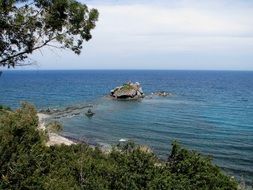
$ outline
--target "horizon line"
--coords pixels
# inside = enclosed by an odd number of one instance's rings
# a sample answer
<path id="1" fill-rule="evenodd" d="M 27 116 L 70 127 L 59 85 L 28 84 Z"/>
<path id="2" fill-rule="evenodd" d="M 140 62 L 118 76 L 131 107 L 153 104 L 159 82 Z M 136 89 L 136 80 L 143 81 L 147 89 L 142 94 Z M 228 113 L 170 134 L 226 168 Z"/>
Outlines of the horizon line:
<path id="1" fill-rule="evenodd" d="M 2 71 L 37 71 L 218 71 L 225 72 L 223 71 L 238 72 L 253 72 L 253 70 L 249 70 L 231 69 L 18 69 L 11 68 L 7 69 L 0 69 L 0 73 Z"/>

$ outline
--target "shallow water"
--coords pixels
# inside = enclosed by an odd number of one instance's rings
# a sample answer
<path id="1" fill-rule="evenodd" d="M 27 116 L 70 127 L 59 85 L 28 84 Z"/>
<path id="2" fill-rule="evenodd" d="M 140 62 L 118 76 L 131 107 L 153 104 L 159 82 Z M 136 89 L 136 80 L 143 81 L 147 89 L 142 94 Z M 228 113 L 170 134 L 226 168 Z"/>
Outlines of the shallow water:
<path id="1" fill-rule="evenodd" d="M 162 158 L 166 158 L 170 149 L 170 143 L 174 140 L 180 141 L 184 146 L 214 157 L 214 161 L 231 175 L 242 176 L 248 181 L 253 181 L 253 72 L 192 71 L 10 71 L 3 73 L 0 79 L 0 104 L 10 105 L 14 108 L 18 106 L 20 101 L 24 100 L 32 102 L 40 109 L 49 107 L 54 108 L 63 108 L 67 106 L 85 105 L 90 103 L 94 104 L 95 117 L 89 119 L 83 115 L 86 109 L 80 110 L 81 114 L 73 117 L 64 117 L 60 119 L 64 125 L 64 134 L 72 137 L 84 139 L 90 142 L 104 145 L 117 143 L 121 139 L 130 139 L 142 144 L 147 144 Z M 174 95 L 167 97 L 158 97 L 154 95 L 152 99 L 146 98 L 141 101 L 128 102 L 122 101 L 114 101 L 104 97 L 112 88 L 130 80 L 140 82 L 146 94 L 162 90 L 170 92 Z"/>

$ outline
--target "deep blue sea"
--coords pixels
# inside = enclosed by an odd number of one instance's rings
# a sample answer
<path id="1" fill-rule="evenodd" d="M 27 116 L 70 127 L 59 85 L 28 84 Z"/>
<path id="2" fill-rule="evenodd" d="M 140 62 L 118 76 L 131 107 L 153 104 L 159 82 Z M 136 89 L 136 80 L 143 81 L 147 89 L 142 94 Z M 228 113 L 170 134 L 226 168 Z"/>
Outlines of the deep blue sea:
<path id="1" fill-rule="evenodd" d="M 60 108 L 90 104 L 94 105 L 95 116 L 91 119 L 86 118 L 83 114 L 86 110 L 81 110 L 82 114 L 76 116 L 59 118 L 64 126 L 64 135 L 85 140 L 103 145 L 116 144 L 121 139 L 133 140 L 141 144 L 149 145 L 159 157 L 166 159 L 170 150 L 170 145 L 173 140 L 177 140 L 185 147 L 199 151 L 206 155 L 211 155 L 216 163 L 225 171 L 240 178 L 242 176 L 248 182 L 253 182 L 253 72 L 219 71 L 4 71 L 0 79 L 0 104 L 8 105 L 14 108 L 18 107 L 21 101 L 28 101 L 36 105 L 38 109 L 55 108 Z M 159 91 L 167 91 L 174 95 L 167 97 L 158 97 L 146 98 L 141 101 L 114 101 L 105 97 L 114 87 L 131 80 L 140 82 L 146 95 Z"/>

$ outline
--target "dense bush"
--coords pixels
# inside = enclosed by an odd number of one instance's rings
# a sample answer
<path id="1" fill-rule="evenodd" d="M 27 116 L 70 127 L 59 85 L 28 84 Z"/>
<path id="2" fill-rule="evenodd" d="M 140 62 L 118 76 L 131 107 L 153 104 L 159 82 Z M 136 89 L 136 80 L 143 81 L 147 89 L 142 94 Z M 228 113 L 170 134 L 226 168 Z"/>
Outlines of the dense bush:
<path id="1" fill-rule="evenodd" d="M 0 189 L 50 189 L 54 190 L 61 189 L 87 189 L 91 190 L 108 189 L 128 189 L 132 190 L 137 189 L 180 189 L 184 190 L 191 189 L 223 189 L 231 190 L 236 189 L 237 183 L 227 176 L 222 173 L 219 168 L 211 164 L 210 158 L 201 157 L 198 153 L 181 148 L 178 144 L 173 143 L 172 150 L 167 162 L 161 161 L 151 152 L 147 149 L 132 143 L 122 144 L 116 147 L 108 154 L 103 153 L 97 148 L 90 148 L 88 145 L 82 144 L 67 146 L 59 146 L 45 147 L 45 135 L 37 130 L 38 120 L 35 109 L 31 106 L 23 103 L 22 108 L 14 112 L 8 112 L 0 116 Z"/>

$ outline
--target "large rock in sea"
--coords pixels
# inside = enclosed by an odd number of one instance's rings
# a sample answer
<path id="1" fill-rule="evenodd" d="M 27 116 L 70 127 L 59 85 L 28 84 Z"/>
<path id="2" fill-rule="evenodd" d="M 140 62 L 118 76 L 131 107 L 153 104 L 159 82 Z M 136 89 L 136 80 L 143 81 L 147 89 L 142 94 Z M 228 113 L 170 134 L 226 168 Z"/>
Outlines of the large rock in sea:
<path id="1" fill-rule="evenodd" d="M 143 93 L 141 85 L 138 82 L 134 83 L 129 82 L 125 84 L 124 84 L 121 86 L 117 87 L 112 90 L 111 91 L 111 96 L 116 99 L 129 100 L 134 100 L 139 99 L 144 97 L 144 93 Z"/>

